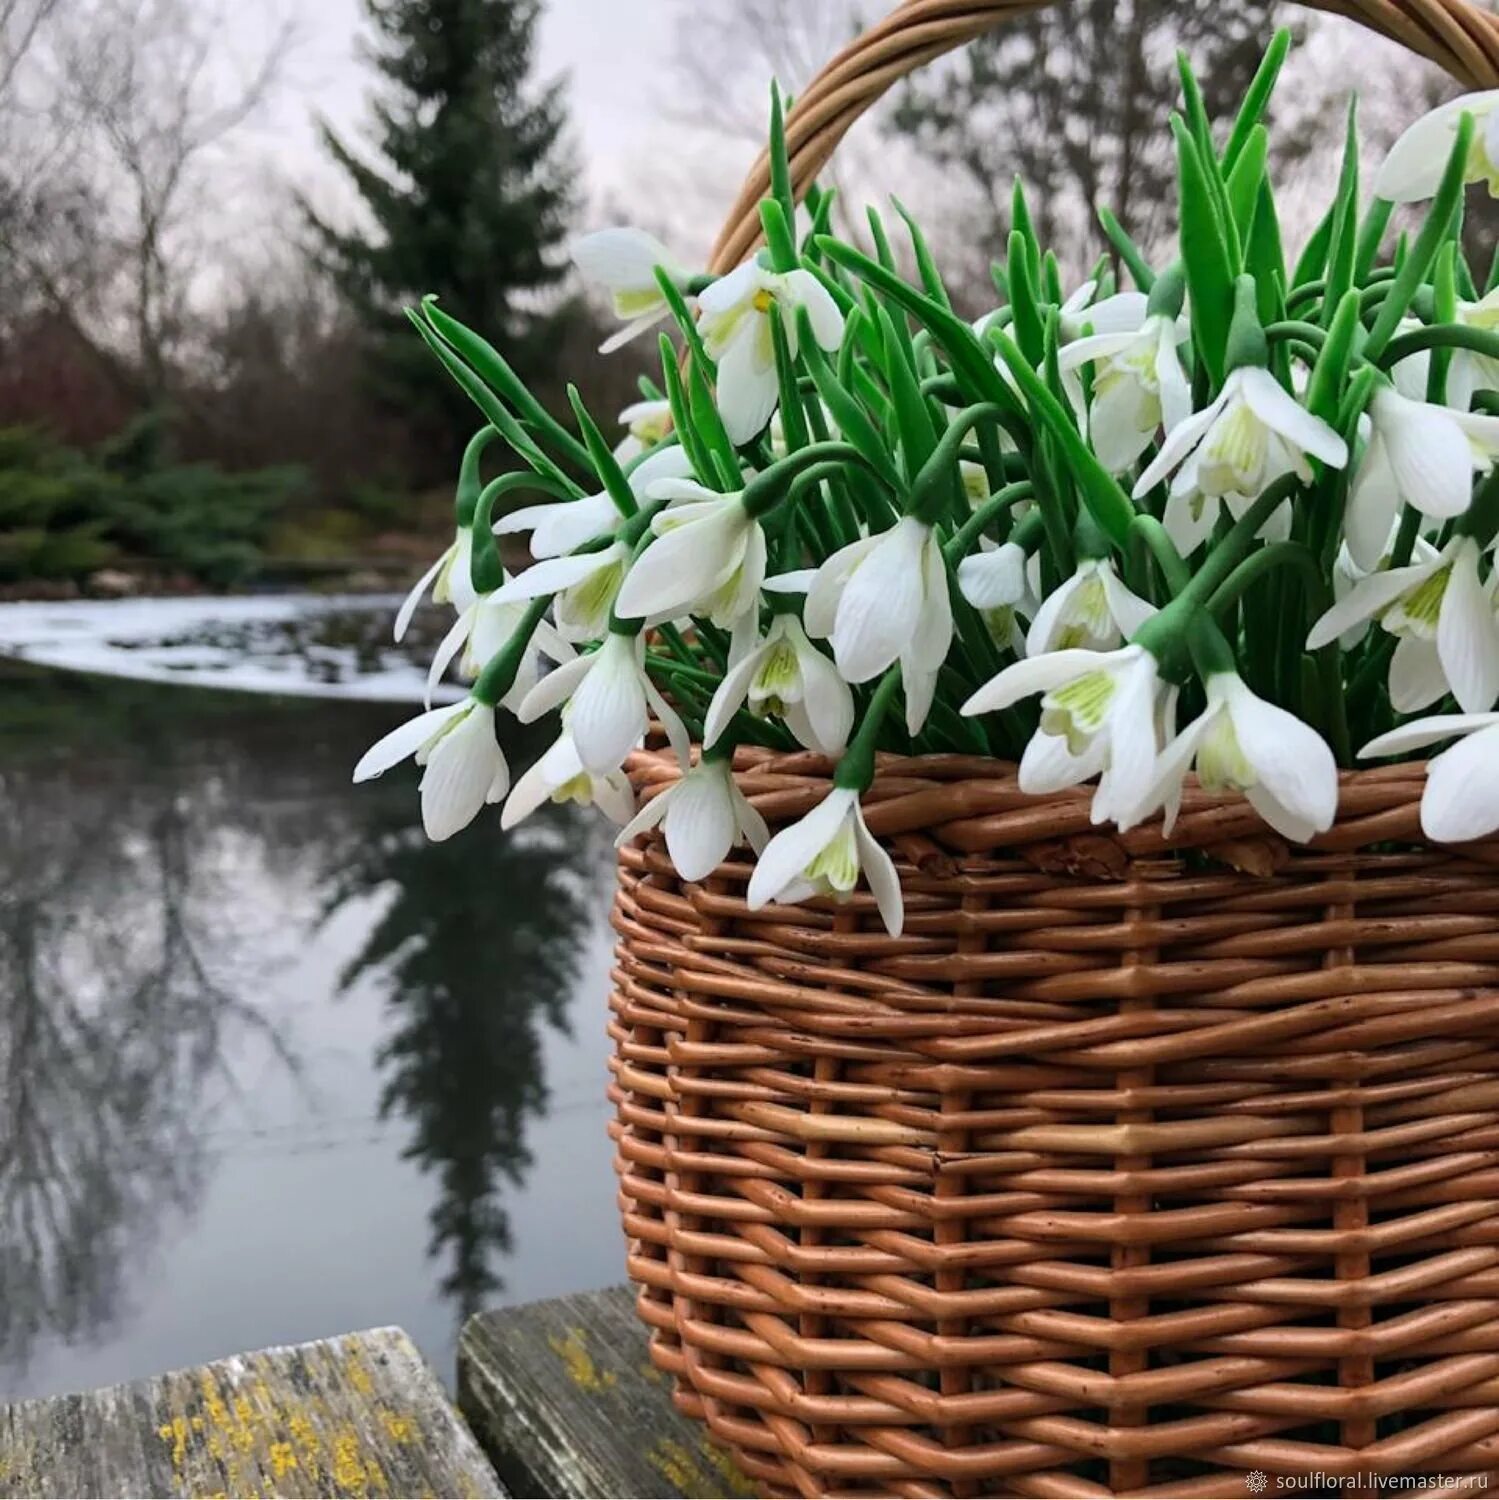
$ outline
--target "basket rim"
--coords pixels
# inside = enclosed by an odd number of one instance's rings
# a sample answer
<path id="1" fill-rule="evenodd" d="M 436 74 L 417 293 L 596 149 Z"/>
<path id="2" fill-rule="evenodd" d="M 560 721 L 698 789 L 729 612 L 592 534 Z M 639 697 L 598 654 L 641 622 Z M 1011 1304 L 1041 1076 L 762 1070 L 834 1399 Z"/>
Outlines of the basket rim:
<path id="1" fill-rule="evenodd" d="M 1425 759 L 1339 771 L 1339 811 L 1331 828 L 1304 845 L 1293 845 L 1270 827 L 1241 793 L 1205 791 L 1189 776 L 1178 821 L 1168 836 L 1159 816 L 1125 832 L 1091 820 L 1092 786 L 1086 784 L 1043 795 L 1021 791 L 1015 762 L 987 757 L 946 754 L 908 756 L 880 753 L 873 783 L 862 799 L 869 830 L 884 841 L 921 838 L 950 853 L 975 856 L 1061 842 L 1071 844 L 1078 856 L 1110 865 L 1176 857 L 1189 851 L 1230 852 L 1261 874 L 1280 867 L 1291 855 L 1350 854 L 1386 843 L 1429 853 L 1441 851 L 1499 866 L 1499 835 L 1447 846 L 1428 839 L 1420 828 L 1420 804 L 1428 765 Z M 801 817 L 829 793 L 835 761 L 818 753 L 742 746 L 735 750 L 733 768 L 738 787 L 772 826 Z M 632 752 L 624 769 L 642 803 L 680 779 L 680 767 L 670 750 L 645 748 Z"/>

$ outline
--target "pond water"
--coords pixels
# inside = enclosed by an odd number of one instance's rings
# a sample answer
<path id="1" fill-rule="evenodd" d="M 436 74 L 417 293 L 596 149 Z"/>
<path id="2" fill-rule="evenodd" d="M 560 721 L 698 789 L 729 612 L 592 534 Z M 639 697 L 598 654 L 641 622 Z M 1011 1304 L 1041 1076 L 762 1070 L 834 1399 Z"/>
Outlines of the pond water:
<path id="1" fill-rule="evenodd" d="M 0 1397 L 80 1390 L 261 1346 L 399 1323 L 449 1381 L 460 1320 L 477 1308 L 596 1287 L 623 1279 L 604 1091 L 612 854 L 608 830 L 588 815 L 550 806 L 509 836 L 491 815 L 443 845 L 423 839 L 411 767 L 355 789 L 349 771 L 362 749 L 411 711 L 423 668 L 388 648 L 389 602 L 254 600 L 0 607 L 0 1302 Z M 524 732 L 509 751 L 520 765 L 543 746 Z M 445 623 L 433 616 L 416 656 Z"/>

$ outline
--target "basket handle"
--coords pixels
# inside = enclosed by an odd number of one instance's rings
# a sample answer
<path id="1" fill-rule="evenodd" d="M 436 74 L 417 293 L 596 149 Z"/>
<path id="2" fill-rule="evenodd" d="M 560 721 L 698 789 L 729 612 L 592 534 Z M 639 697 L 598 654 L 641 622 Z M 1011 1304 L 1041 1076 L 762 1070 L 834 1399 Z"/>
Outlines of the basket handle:
<path id="1" fill-rule="evenodd" d="M 815 77 L 794 104 L 785 126 L 794 192 L 799 200 L 851 125 L 895 83 L 918 68 L 1014 17 L 1039 9 L 1057 0 L 904 0 L 895 10 L 840 51 Z M 1309 0 L 1316 8 L 1351 17 L 1443 67 L 1453 77 L 1473 89 L 1499 86 L 1499 17 L 1470 0 Z M 744 260 L 760 239 L 759 202 L 769 191 L 769 163 L 762 151 L 734 203 L 710 259 L 711 271 L 723 273 Z"/>

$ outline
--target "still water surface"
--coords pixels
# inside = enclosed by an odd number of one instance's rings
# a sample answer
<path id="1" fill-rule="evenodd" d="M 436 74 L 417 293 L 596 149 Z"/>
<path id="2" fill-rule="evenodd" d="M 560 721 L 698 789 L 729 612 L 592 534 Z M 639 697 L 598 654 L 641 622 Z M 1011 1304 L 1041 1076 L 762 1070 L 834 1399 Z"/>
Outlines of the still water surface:
<path id="1" fill-rule="evenodd" d="M 550 806 L 510 836 L 492 815 L 441 846 L 422 838 L 410 767 L 356 789 L 348 773 L 362 748 L 409 713 L 422 674 L 383 645 L 389 613 L 260 599 L 220 605 L 0 606 L 0 979 L 0 1397 L 82 1389 L 259 1347 L 388 1323 L 403 1325 L 448 1380 L 459 1322 L 475 1308 L 605 1285 L 623 1278 L 604 1103 L 611 854 L 607 830 L 586 814 Z M 277 689 L 275 696 L 202 686 L 217 680 Z M 521 765 L 541 743 L 510 746 Z"/>

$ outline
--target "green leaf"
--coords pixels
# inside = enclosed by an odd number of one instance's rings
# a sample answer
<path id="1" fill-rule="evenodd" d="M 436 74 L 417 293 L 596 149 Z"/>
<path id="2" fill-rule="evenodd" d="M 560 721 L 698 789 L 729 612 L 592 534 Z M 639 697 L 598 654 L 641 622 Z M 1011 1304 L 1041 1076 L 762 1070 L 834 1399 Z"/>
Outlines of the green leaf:
<path id="1" fill-rule="evenodd" d="M 1128 270 L 1138 289 L 1148 294 L 1151 290 L 1155 279 L 1154 274 L 1140 249 L 1121 226 L 1113 213 L 1107 207 L 1098 207 L 1097 216 L 1107 238 L 1122 262 Z"/>
<path id="2" fill-rule="evenodd" d="M 1039 243 L 1027 199 L 1023 181 L 1018 174 L 1014 179 L 1012 187 L 1012 204 L 1011 227 L 1012 235 L 1017 232 L 1023 237 L 1027 262 L 1033 281 L 1039 269 L 1040 254 Z"/>
<path id="3" fill-rule="evenodd" d="M 711 476 L 713 472 L 710 460 L 699 439 L 691 417 L 689 400 L 681 376 L 677 358 L 677 350 L 667 335 L 662 333 L 658 342 L 668 401 L 671 409 L 673 426 L 695 472 L 701 476 Z"/>
<path id="4" fill-rule="evenodd" d="M 919 274 L 927 294 L 942 305 L 950 307 L 951 302 L 923 232 L 914 218 L 898 199 L 892 196 L 891 203 L 905 224 L 910 238 Z"/>
<path id="5" fill-rule="evenodd" d="M 1197 146 L 1179 117 L 1173 117 L 1172 126 L 1177 145 L 1180 183 L 1180 245 L 1193 312 L 1197 347 L 1214 385 L 1221 384 L 1225 373 L 1226 352 L 1234 300 L 1234 261 Z"/>
<path id="6" fill-rule="evenodd" d="M 546 411 L 509 364 L 490 343 L 444 312 L 431 295 L 422 299 L 422 311 L 432 328 L 454 349 L 473 371 L 570 461 L 582 467 L 587 467 L 587 454 L 574 437 Z"/>
<path id="7" fill-rule="evenodd" d="M 777 203 L 787 224 L 794 223 L 795 201 L 785 136 L 784 113 L 779 88 L 773 80 L 771 87 L 771 100 L 769 142 L 769 170 L 772 199 Z M 777 267 L 784 270 L 791 267 Z"/>
<path id="8" fill-rule="evenodd" d="M 1257 211 L 1261 201 L 1269 138 L 1268 131 L 1260 124 L 1252 129 L 1248 141 L 1228 179 L 1227 190 L 1230 209 L 1242 245 L 1250 242 Z"/>
<path id="9" fill-rule="evenodd" d="M 1273 190 L 1268 177 L 1263 177 L 1260 184 L 1258 205 L 1254 215 L 1253 228 L 1246 247 L 1246 272 L 1255 278 L 1258 291 L 1258 309 L 1261 322 L 1266 325 L 1281 320 L 1286 314 L 1284 298 L 1285 270 L 1283 245 Z"/>
<path id="10" fill-rule="evenodd" d="M 622 516 L 627 518 L 636 514 L 638 508 L 631 488 L 609 445 L 586 409 L 576 386 L 568 384 L 567 394 L 592 462 L 601 483 Z"/>
<path id="11" fill-rule="evenodd" d="M 1292 273 L 1292 290 L 1322 278 L 1327 265 L 1328 253 L 1332 235 L 1335 211 L 1335 205 L 1328 209 L 1313 231 Z"/>
<path id="12" fill-rule="evenodd" d="M 1136 514 L 1133 503 L 1092 452 L 1075 428 L 1070 411 L 1048 390 L 1012 339 L 996 330 L 990 340 L 1010 370 L 1020 391 L 1026 397 L 1034 417 L 1042 422 L 1066 458 L 1090 514 L 1114 544 L 1121 549 L 1127 546 L 1131 524 Z"/>
<path id="13" fill-rule="evenodd" d="M 1361 333 L 1360 312 L 1360 294 L 1356 288 L 1351 288 L 1344 293 L 1328 327 L 1328 334 L 1311 373 L 1305 399 L 1306 408 L 1314 415 L 1330 423 L 1336 423 L 1355 350 L 1355 343 Z"/>
<path id="14" fill-rule="evenodd" d="M 1466 168 L 1474 132 L 1473 116 L 1465 112 L 1458 127 L 1449 159 L 1421 232 L 1411 247 L 1388 295 L 1381 306 L 1365 348 L 1366 357 L 1374 361 L 1395 333 L 1434 261 L 1442 243 L 1449 237 L 1454 217 L 1462 206 Z"/>
<path id="15" fill-rule="evenodd" d="M 1394 205 L 1387 200 L 1376 197 L 1371 202 L 1365 214 L 1359 237 L 1355 259 L 1354 282 L 1362 286 L 1367 282 L 1377 260 L 1379 249 L 1390 221 Z"/>
<path id="16" fill-rule="evenodd" d="M 1010 232 L 1007 268 L 1015 337 L 1024 354 L 1033 365 L 1039 365 L 1044 356 L 1044 326 L 1039 307 L 1039 301 L 1024 236 L 1019 230 Z"/>
<path id="17" fill-rule="evenodd" d="M 798 313 L 798 343 L 801 359 L 811 375 L 820 398 L 842 435 L 892 488 L 898 487 L 898 477 L 892 457 L 877 428 L 856 398 L 840 381 L 815 341 L 807 312 L 802 308 Z"/>
<path id="18" fill-rule="evenodd" d="M 779 272 L 786 272 L 798 268 L 799 260 L 793 230 L 779 202 L 774 197 L 761 200 L 759 207 L 759 215 L 773 269 Z"/>
<path id="19" fill-rule="evenodd" d="M 908 344 L 897 334 L 896 321 L 883 305 L 880 310 L 880 328 L 885 341 L 886 356 L 884 372 L 892 401 L 905 474 L 912 479 L 929 459 L 937 443 L 935 428 L 920 386 L 916 370 L 908 355 Z"/>
<path id="20" fill-rule="evenodd" d="M 1345 293 L 1353 284 L 1359 233 L 1359 143 L 1357 131 L 1357 95 L 1349 99 L 1344 153 L 1337 192 L 1334 203 L 1323 305 L 1323 325 L 1327 327 L 1339 308 Z"/>
<path id="21" fill-rule="evenodd" d="M 1292 39 L 1290 29 L 1282 27 L 1277 30 L 1247 91 L 1222 156 L 1223 170 L 1231 175 L 1248 143 L 1249 138 L 1262 119 L 1272 96 L 1282 67 L 1290 50 Z"/>

